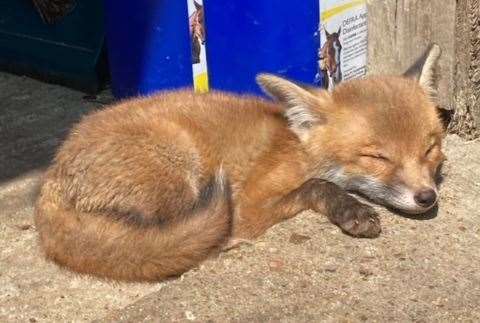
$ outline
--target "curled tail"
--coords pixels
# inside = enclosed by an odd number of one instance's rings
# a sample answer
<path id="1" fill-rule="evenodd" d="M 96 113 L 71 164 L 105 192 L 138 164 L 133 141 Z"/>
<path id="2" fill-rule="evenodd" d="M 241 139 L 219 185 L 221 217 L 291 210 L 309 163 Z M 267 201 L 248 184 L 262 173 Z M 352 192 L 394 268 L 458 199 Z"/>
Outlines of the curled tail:
<path id="1" fill-rule="evenodd" d="M 231 233 L 232 219 L 230 186 L 220 173 L 212 185 L 208 202 L 184 217 L 175 222 L 153 225 L 143 226 L 117 220 L 113 217 L 100 213 L 83 213 L 64 205 L 48 186 L 53 184 L 46 181 L 36 207 L 35 216 L 36 227 L 40 235 L 40 242 L 47 257 L 60 265 L 78 272 L 110 279 L 129 281 L 155 281 L 178 275 L 190 269 L 209 256 L 219 251 L 227 241 Z"/>

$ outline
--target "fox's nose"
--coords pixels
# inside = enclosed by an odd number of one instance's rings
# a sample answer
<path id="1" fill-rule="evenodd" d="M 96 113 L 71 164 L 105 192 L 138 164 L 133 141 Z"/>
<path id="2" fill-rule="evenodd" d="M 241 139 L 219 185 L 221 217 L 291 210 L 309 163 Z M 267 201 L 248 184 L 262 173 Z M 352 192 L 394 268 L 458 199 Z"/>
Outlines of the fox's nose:
<path id="1" fill-rule="evenodd" d="M 426 189 L 422 189 L 417 192 L 414 197 L 416 203 L 421 206 L 424 207 L 431 207 L 436 201 L 437 197 L 436 193 L 433 189 L 427 188 Z"/>

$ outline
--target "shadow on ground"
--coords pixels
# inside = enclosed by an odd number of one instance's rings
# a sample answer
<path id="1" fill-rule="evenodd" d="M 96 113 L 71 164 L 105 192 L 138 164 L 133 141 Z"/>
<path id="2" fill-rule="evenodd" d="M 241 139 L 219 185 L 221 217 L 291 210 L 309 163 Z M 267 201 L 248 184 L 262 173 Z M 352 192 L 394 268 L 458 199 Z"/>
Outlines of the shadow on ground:
<path id="1" fill-rule="evenodd" d="M 82 93 L 53 85 L 44 84 L 30 79 L 6 74 L 0 74 L 0 183 L 14 178 L 32 170 L 45 167 L 53 157 L 56 149 L 61 141 L 65 136 L 73 123 L 77 122 L 85 113 L 101 107 L 105 103 L 113 101 L 107 92 L 97 98 L 85 97 Z"/>

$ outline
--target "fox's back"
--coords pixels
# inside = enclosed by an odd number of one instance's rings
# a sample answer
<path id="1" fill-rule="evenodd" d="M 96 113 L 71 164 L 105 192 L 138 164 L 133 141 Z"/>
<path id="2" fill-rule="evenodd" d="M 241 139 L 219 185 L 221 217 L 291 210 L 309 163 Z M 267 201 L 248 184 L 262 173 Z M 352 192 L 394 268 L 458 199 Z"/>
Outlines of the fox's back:
<path id="1" fill-rule="evenodd" d="M 188 90 L 162 93 L 153 96 L 134 99 L 125 101 L 101 111 L 86 116 L 73 132 L 82 134 L 83 136 L 116 135 L 120 133 L 132 135 L 138 135 L 142 133 L 154 133 L 160 128 L 174 124 L 183 128 L 193 134 L 197 131 L 209 132 L 209 137 L 213 139 L 229 139 L 240 133 L 242 138 L 249 134 L 247 127 L 256 127 L 264 125 L 278 124 L 283 122 L 282 112 L 280 107 L 272 102 L 266 101 L 256 97 L 241 97 L 219 92 L 212 92 L 204 94 L 195 94 Z"/>
<path id="2" fill-rule="evenodd" d="M 67 199 L 77 201 L 82 209 L 93 209 L 106 202 L 121 198 L 124 203 L 135 205 L 141 200 L 146 206 L 154 200 L 156 205 L 169 205 L 175 196 L 169 196 L 162 187 L 184 182 L 192 190 L 179 194 L 194 197 L 220 167 L 226 168 L 231 181 L 237 186 L 249 175 L 249 170 L 271 147 L 272 138 L 282 136 L 287 139 L 292 137 L 282 116 L 280 106 L 257 98 L 232 96 L 224 93 L 194 94 L 189 91 L 179 91 L 126 101 L 87 116 L 75 127 L 59 151 L 49 173 L 49 178 L 55 178 Z M 152 204 L 151 214 L 157 211 Z"/>

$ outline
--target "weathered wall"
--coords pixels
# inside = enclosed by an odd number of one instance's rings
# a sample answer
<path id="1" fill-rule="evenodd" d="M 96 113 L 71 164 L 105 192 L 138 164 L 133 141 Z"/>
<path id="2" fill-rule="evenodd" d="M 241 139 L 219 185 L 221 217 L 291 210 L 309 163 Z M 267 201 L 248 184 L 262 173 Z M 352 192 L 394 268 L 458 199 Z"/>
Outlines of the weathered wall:
<path id="1" fill-rule="evenodd" d="M 440 62 L 439 101 L 441 107 L 450 110 L 455 110 L 450 130 L 470 139 L 478 135 L 475 128 L 480 128 L 480 108 L 478 101 L 480 82 L 480 51 L 479 0 L 369 0 L 369 73 L 401 73 L 414 62 L 430 44 L 434 42 L 440 45 L 443 51 L 442 57 Z"/>
<path id="2" fill-rule="evenodd" d="M 454 79 L 454 95 L 455 111 L 452 122 L 450 126 L 450 130 L 461 135 L 466 138 L 474 138 L 480 136 L 480 104 L 479 100 L 480 96 L 480 0 L 460 0 L 457 2 L 456 15 L 457 19 L 455 40 L 456 44 L 455 52 L 456 64 Z"/>
<path id="3" fill-rule="evenodd" d="M 456 4 L 454 0 L 369 0 L 369 71 L 374 72 L 401 73 L 420 56 L 430 43 L 435 42 L 442 46 L 443 53 L 440 63 L 440 72 L 441 78 L 439 84 L 441 106 L 448 109 L 452 107 L 454 63 L 455 25 L 455 14 Z"/>

